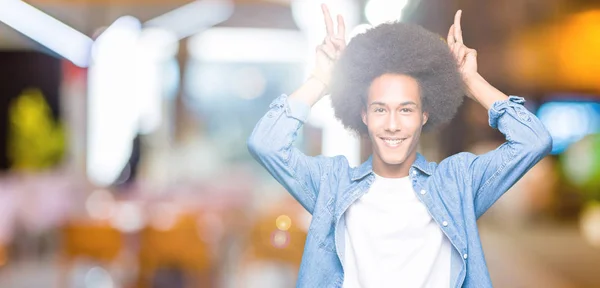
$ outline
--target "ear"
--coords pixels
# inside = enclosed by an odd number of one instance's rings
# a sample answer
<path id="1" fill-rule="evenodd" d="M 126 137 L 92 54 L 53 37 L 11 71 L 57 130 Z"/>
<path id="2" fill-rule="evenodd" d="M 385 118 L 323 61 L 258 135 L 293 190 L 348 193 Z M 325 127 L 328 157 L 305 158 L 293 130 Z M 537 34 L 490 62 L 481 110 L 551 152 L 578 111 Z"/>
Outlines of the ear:
<path id="1" fill-rule="evenodd" d="M 423 112 L 423 121 L 422 126 L 423 126 L 427 123 L 428 119 L 428 112 Z"/>
<path id="2" fill-rule="evenodd" d="M 367 121 L 367 114 L 365 109 L 362 109 L 361 114 L 362 122 L 366 125 L 368 126 Z"/>

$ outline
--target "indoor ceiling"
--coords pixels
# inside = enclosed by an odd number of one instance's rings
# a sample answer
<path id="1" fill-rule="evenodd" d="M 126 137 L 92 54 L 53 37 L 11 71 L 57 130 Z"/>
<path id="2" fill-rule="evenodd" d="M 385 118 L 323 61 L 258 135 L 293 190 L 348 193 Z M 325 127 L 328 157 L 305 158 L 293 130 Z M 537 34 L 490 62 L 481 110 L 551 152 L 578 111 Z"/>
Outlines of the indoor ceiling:
<path id="1" fill-rule="evenodd" d="M 81 32 L 91 37 L 99 28 L 108 26 L 118 18 L 125 15 L 133 16 L 143 22 L 168 12 L 193 1 L 186 0 L 65 0 L 27 0 L 26 2 Z M 289 0 L 233 0 L 237 8 L 236 13 L 243 15 L 236 16 L 233 25 L 237 24 L 242 25 L 248 24 L 257 26 L 294 27 L 289 8 Z M 19 49 L 36 47 L 36 43 L 28 39 L 10 27 L 0 22 L 0 49 Z"/>
<path id="2" fill-rule="evenodd" d="M 537 90 L 578 89 L 582 91 L 600 91 L 600 85 L 592 81 L 592 71 L 588 67 L 590 63 L 600 63 L 600 49 L 590 49 L 589 38 L 600 30 L 600 20 L 593 17 L 585 17 L 588 21 L 580 25 L 571 18 L 585 11 L 592 10 L 600 11 L 600 0 L 503 0 L 491 1 L 469 0 L 410 0 L 414 4 L 404 21 L 417 23 L 444 36 L 457 9 L 463 9 L 463 33 L 468 45 L 478 50 L 480 57 L 480 72 L 501 87 L 517 87 L 524 90 L 531 89 Z M 191 2 L 188 0 L 27 0 L 32 5 L 87 35 L 93 36 L 99 28 L 107 26 L 121 16 L 132 15 L 143 22 Z M 292 18 L 288 0 L 234 0 L 236 8 L 232 17 L 220 26 L 298 29 Z M 38 45 L 0 22 L 0 49 L 27 49 Z M 577 62 L 566 59 L 568 66 L 555 59 L 565 56 L 557 42 L 570 41 L 569 53 L 578 54 Z M 564 23 L 571 23 L 569 29 L 560 30 Z M 362 6 L 368 0 L 357 0 Z M 572 77 L 564 78 L 565 72 Z"/>

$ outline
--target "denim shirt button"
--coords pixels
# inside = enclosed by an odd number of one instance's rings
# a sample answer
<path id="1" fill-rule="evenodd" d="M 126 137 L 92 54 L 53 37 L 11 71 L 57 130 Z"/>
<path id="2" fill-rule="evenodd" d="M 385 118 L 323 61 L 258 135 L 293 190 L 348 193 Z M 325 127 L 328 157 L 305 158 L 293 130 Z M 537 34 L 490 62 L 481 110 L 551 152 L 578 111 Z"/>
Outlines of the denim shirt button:
<path id="1" fill-rule="evenodd" d="M 421 195 L 425 195 L 426 194 L 426 190 L 421 190 L 420 193 Z"/>
<path id="2" fill-rule="evenodd" d="M 448 226 L 448 222 L 447 221 L 443 221 L 442 225 L 445 227 Z"/>
<path id="3" fill-rule="evenodd" d="M 463 256 L 464 259 L 466 260 L 468 257 L 469 256 L 465 253 Z"/>

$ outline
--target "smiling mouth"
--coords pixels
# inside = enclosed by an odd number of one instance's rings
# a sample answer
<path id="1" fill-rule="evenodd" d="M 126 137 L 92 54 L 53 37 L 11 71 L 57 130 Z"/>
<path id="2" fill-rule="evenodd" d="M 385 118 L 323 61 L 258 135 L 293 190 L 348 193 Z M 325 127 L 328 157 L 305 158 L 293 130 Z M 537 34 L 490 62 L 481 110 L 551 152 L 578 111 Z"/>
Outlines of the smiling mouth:
<path id="1" fill-rule="evenodd" d="M 392 147 L 396 147 L 402 144 L 406 139 L 407 138 L 380 138 L 387 146 Z"/>

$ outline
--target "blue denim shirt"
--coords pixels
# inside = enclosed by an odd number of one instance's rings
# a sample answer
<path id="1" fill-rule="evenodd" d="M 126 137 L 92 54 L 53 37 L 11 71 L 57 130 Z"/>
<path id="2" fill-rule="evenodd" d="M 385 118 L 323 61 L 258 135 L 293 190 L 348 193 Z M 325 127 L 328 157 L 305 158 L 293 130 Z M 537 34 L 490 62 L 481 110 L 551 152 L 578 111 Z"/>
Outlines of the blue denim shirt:
<path id="1" fill-rule="evenodd" d="M 552 144 L 551 137 L 541 122 L 523 106 L 524 98 L 512 96 L 507 100 L 495 102 L 489 111 L 489 125 L 505 135 L 507 141 L 495 150 L 479 156 L 469 153 L 460 153 L 447 158 L 439 163 L 429 162 L 419 153 L 409 172 L 416 195 L 453 245 L 451 260 L 451 282 L 448 287 L 492 287 L 478 232 L 477 219 L 532 167 L 550 152 Z M 358 167 L 351 167 L 345 157 L 308 156 L 292 145 L 310 112 L 308 105 L 288 99 L 286 95 L 282 95 L 273 101 L 267 114 L 259 121 L 247 142 L 250 153 L 312 215 L 296 287 L 342 287 L 344 276 L 344 214 L 351 204 L 367 192 L 375 179 L 370 158 Z"/>

